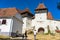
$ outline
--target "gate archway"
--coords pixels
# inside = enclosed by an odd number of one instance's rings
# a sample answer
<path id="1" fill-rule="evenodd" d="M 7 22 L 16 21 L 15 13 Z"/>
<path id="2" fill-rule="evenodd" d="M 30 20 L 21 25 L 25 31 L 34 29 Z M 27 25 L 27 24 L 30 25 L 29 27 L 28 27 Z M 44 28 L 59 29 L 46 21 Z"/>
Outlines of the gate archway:
<path id="1" fill-rule="evenodd" d="M 41 27 L 38 29 L 38 32 L 41 32 L 39 33 L 43 32 L 44 34 L 44 28 Z"/>

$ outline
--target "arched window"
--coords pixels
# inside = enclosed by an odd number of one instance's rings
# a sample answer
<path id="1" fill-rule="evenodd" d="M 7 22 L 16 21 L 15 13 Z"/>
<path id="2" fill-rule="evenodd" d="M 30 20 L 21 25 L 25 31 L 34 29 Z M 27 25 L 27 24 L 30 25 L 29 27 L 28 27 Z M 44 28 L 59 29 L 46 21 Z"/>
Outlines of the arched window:
<path id="1" fill-rule="evenodd" d="M 6 24 L 6 20 L 2 20 L 2 24 Z"/>

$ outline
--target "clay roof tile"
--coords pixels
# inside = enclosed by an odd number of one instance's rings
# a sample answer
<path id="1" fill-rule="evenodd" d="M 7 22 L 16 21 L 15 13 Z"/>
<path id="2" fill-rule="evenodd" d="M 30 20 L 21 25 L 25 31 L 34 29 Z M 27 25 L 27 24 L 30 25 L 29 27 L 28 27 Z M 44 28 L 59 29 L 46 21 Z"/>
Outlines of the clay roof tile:
<path id="1" fill-rule="evenodd" d="M 48 11 L 47 18 L 47 19 L 51 19 L 52 21 L 53 18 L 50 11 L 49 13 Z"/>
<path id="2" fill-rule="evenodd" d="M 46 8 L 44 4 L 42 2 L 41 5 L 40 3 L 36 9 L 41 9 Z"/>
<path id="3" fill-rule="evenodd" d="M 24 13 L 22 12 L 27 12 L 31 13 L 28 8 L 25 9 L 21 12 Z"/>
<path id="4" fill-rule="evenodd" d="M 15 15 L 17 12 L 16 8 L 2 8 L 0 11 L 0 17 L 6 17 L 11 16 L 15 16 Z"/>

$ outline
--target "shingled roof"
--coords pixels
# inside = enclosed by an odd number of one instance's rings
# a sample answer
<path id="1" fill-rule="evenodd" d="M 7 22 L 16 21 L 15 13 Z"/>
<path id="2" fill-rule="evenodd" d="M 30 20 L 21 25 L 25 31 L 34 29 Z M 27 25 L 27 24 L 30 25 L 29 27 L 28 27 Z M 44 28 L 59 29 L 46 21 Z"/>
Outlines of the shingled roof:
<path id="1" fill-rule="evenodd" d="M 47 18 L 48 19 L 52 20 L 53 18 L 50 11 L 49 13 L 48 11 Z"/>
<path id="2" fill-rule="evenodd" d="M 21 14 L 25 12 L 31 13 L 28 8 L 27 8 L 23 10 L 22 9 Z"/>
<path id="3" fill-rule="evenodd" d="M 42 2 L 41 5 L 40 3 L 36 9 L 42 9 L 46 8 L 44 4 Z"/>
<path id="4" fill-rule="evenodd" d="M 0 17 L 6 17 L 11 16 L 15 16 L 16 12 L 17 14 L 17 9 L 15 8 L 4 8 L 0 9 Z"/>
<path id="5" fill-rule="evenodd" d="M 26 13 L 30 15 L 30 16 L 34 16 L 33 15 L 28 8 L 25 9 L 20 12 L 22 14 L 26 14 Z"/>

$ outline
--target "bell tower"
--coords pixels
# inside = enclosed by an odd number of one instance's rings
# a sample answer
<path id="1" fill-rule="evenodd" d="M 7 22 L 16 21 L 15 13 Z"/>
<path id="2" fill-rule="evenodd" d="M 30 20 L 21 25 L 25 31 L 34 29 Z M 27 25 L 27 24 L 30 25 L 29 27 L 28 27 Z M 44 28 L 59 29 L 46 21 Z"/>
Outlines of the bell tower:
<path id="1" fill-rule="evenodd" d="M 48 10 L 43 3 L 42 4 L 41 2 L 35 10 L 35 19 L 38 21 L 42 21 L 47 20 L 47 16 Z"/>

